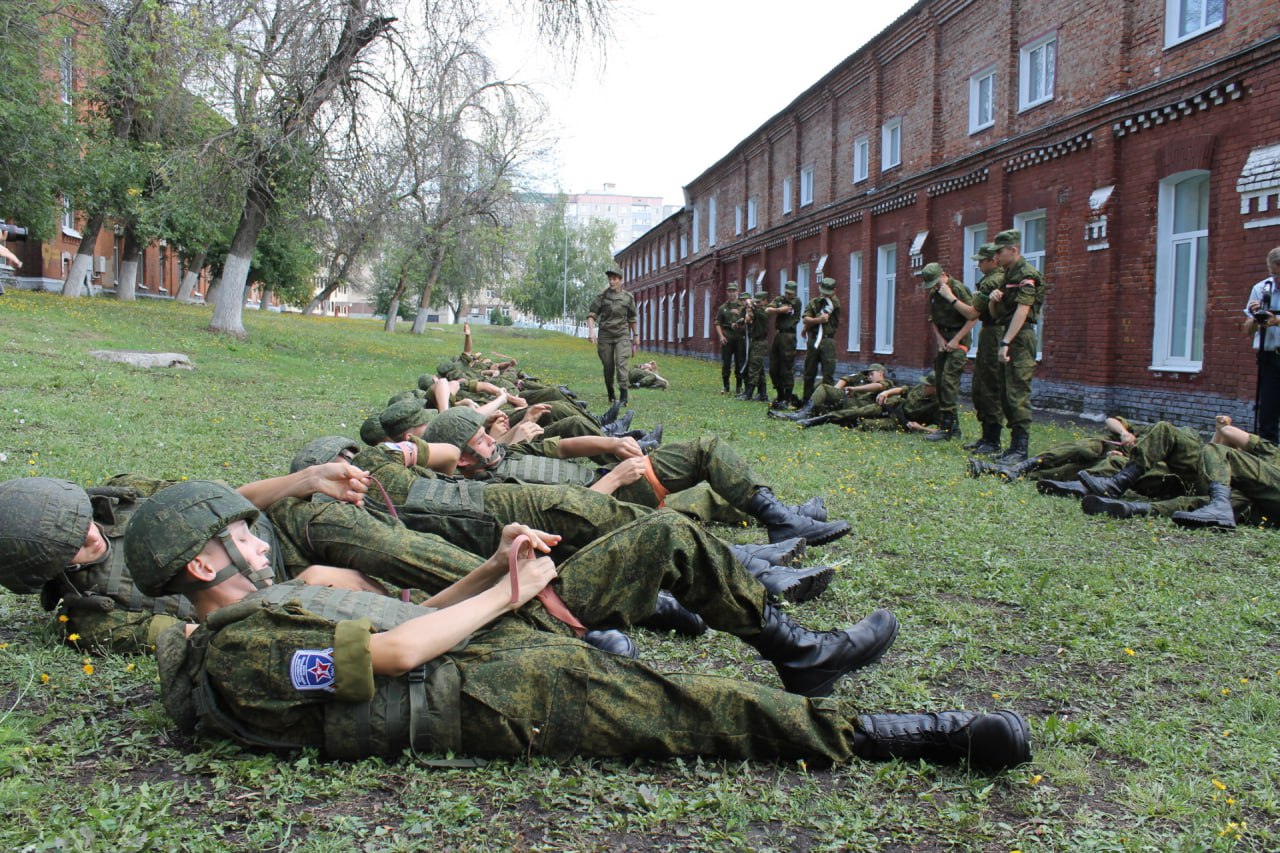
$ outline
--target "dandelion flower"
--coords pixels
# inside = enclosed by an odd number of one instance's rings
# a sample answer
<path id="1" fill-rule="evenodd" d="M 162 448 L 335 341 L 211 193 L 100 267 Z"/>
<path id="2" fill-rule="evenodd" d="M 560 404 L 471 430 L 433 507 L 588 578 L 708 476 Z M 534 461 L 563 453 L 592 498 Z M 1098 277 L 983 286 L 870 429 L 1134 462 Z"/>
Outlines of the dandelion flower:
<path id="1" fill-rule="evenodd" d="M 1226 790 L 1226 785 L 1220 781 L 1216 779 L 1212 779 L 1211 784 L 1216 788 L 1221 791 Z"/>
<path id="2" fill-rule="evenodd" d="M 1137 653 L 1131 648 L 1126 647 L 1124 650 L 1125 655 L 1133 656 Z"/>
<path id="3" fill-rule="evenodd" d="M 41 684 L 48 684 L 50 680 L 50 676 L 46 673 L 42 673 L 40 677 Z"/>
<path id="4" fill-rule="evenodd" d="M 82 668 L 86 675 L 93 675 L 95 670 L 94 666 L 90 663 L 85 663 Z"/>
<path id="5" fill-rule="evenodd" d="M 74 633 L 74 632 L 68 635 L 68 641 L 73 642 L 80 641 L 81 637 L 78 633 Z"/>

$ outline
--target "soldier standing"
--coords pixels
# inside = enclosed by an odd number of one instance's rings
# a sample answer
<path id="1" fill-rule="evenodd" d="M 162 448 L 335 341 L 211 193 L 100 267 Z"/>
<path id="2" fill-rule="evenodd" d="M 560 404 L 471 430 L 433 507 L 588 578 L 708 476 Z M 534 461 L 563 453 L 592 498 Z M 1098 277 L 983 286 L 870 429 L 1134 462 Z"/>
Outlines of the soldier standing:
<path id="1" fill-rule="evenodd" d="M 623 276 L 617 269 L 611 268 L 605 272 L 609 286 L 592 302 L 587 319 L 588 340 L 597 344 L 597 351 L 601 362 L 609 403 L 615 402 L 615 378 L 620 390 L 620 403 L 625 408 L 628 397 L 628 360 L 637 350 L 637 315 L 634 296 L 622 288 Z M 596 325 L 599 321 L 599 333 L 597 338 Z"/>
<path id="2" fill-rule="evenodd" d="M 798 284 L 794 281 L 787 281 L 784 286 L 784 293 L 778 297 L 765 309 L 765 313 L 773 317 L 775 324 L 775 333 L 770 349 L 769 372 L 776 394 L 776 399 L 770 408 L 785 409 L 792 402 L 793 394 L 796 350 L 796 325 L 803 307 L 796 295 Z"/>
<path id="3" fill-rule="evenodd" d="M 1011 229 L 999 233 L 994 240 L 997 250 L 996 260 L 1003 271 L 1001 285 L 990 293 L 988 303 L 994 325 L 999 332 L 998 358 L 1000 363 L 999 382 L 1003 412 L 1011 433 L 1009 448 L 997 458 L 1007 464 L 1014 464 L 1027 460 L 1031 419 L 1031 385 L 1036 363 L 1037 342 L 1035 328 L 1044 296 L 1045 285 L 1041 273 L 1022 256 L 1020 251 L 1021 231 Z"/>
<path id="4" fill-rule="evenodd" d="M 804 398 L 807 402 L 813 393 L 819 366 L 822 368 L 823 384 L 832 385 L 835 381 L 835 344 L 834 337 L 840 326 L 840 302 L 834 294 L 835 282 L 833 278 L 823 278 L 820 283 L 820 296 L 810 301 L 804 312 L 803 321 L 808 346 L 804 367 Z"/>
<path id="5" fill-rule="evenodd" d="M 745 362 L 746 354 L 745 323 L 738 293 L 737 281 L 727 284 L 727 300 L 719 309 L 716 317 L 715 326 L 721 349 L 723 396 L 730 393 L 729 379 L 731 370 L 735 379 L 735 394 L 741 395 L 746 367 Z"/>
<path id="6" fill-rule="evenodd" d="M 767 403 L 767 393 L 765 383 L 765 356 L 768 349 L 768 324 L 769 316 L 766 312 L 765 295 L 762 282 L 754 300 L 745 290 L 742 297 L 746 300 L 745 319 L 748 337 L 748 374 L 745 393 L 739 398 L 750 401 L 754 398 Z"/>
<path id="7" fill-rule="evenodd" d="M 991 455 L 999 453 L 1003 418 L 1003 410 L 999 393 L 999 332 L 990 313 L 988 302 L 989 294 L 999 286 L 1003 279 L 1003 273 L 996 260 L 996 247 L 993 242 L 981 245 L 974 257 L 983 276 L 972 296 L 971 306 L 978 312 L 978 319 L 982 325 L 978 335 L 978 350 L 975 360 L 971 391 L 976 416 L 982 428 L 982 436 L 976 441 L 964 447 L 978 455 Z"/>
<path id="8" fill-rule="evenodd" d="M 922 271 L 922 284 L 928 295 L 929 316 L 937 347 L 932 369 L 936 378 L 937 400 L 940 417 L 940 429 L 928 435 L 925 440 L 935 441 L 961 437 L 957 407 L 960 383 L 967 360 L 971 329 L 977 319 L 977 312 L 969 303 L 972 295 L 963 282 L 950 277 L 938 262 L 927 264 Z"/>

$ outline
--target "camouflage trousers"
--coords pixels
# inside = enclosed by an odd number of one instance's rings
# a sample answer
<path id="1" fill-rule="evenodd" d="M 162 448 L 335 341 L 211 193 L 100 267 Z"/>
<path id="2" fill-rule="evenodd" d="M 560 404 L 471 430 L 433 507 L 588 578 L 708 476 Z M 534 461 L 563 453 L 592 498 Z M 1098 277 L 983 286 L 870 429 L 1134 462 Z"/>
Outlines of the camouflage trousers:
<path id="1" fill-rule="evenodd" d="M 746 370 L 746 338 L 740 334 L 735 337 L 726 337 L 726 341 L 720 346 L 722 386 L 725 390 L 729 390 L 731 376 L 735 381 L 736 385 L 740 387 L 743 381 Z"/>
<path id="2" fill-rule="evenodd" d="M 746 383 L 754 389 L 763 389 L 765 382 L 765 359 L 768 348 L 768 338 L 751 338 L 748 343 Z"/>
<path id="3" fill-rule="evenodd" d="M 640 662 L 598 652 L 574 640 L 532 631 L 509 617 L 476 636 L 462 652 L 449 654 L 460 674 L 461 754 L 481 756 L 517 756 L 537 754 L 561 758 L 572 756 L 669 758 L 704 755 L 739 760 L 805 760 L 818 763 L 845 762 L 855 757 L 860 739 L 856 709 L 849 702 L 804 698 L 776 689 L 724 676 L 662 673 Z"/>
<path id="4" fill-rule="evenodd" d="M 668 492 L 678 492 L 689 489 L 700 483 L 705 483 L 731 506 L 740 508 L 746 505 L 757 490 L 767 484 L 761 482 L 728 444 L 713 436 L 705 436 L 693 441 L 665 445 L 654 450 L 649 456 L 655 476 Z M 642 479 L 618 489 L 613 495 L 619 500 L 654 507 L 658 507 L 658 500 L 649 481 Z"/>
<path id="5" fill-rule="evenodd" d="M 632 350 L 630 339 L 623 338 L 616 341 L 606 341 L 598 338 L 597 351 L 602 365 L 605 384 L 609 399 L 613 400 L 615 396 L 615 382 L 625 396 L 628 385 L 629 367 L 628 363 Z"/>
<path id="6" fill-rule="evenodd" d="M 807 401 L 813 395 L 819 368 L 821 367 L 823 385 L 834 385 L 836 360 L 835 353 L 835 342 L 828 337 L 824 337 L 823 341 L 815 346 L 811 345 L 807 350 L 803 368 L 804 388 L 804 396 Z"/>
<path id="7" fill-rule="evenodd" d="M 769 370 L 770 378 L 776 393 L 776 398 L 784 401 L 790 398 L 793 393 L 795 378 L 795 362 L 797 350 L 796 336 L 794 332 L 786 332 L 778 331 L 775 335 L 770 347 Z"/>
<path id="8" fill-rule="evenodd" d="M 1231 487 L 1233 494 L 1241 494 L 1249 503 L 1249 518 L 1257 523 L 1277 524 L 1280 520 L 1280 466 L 1266 459 L 1221 445 L 1207 444 L 1202 448 L 1200 464 L 1202 477 L 1205 483 L 1223 484 Z"/>
<path id="9" fill-rule="evenodd" d="M 999 362 L 997 381 L 1004 417 L 1009 429 L 1029 430 L 1032 422 L 1031 397 L 1032 380 L 1036 366 L 1036 336 L 1034 327 L 1024 326 L 1012 340 L 1008 349 L 1009 363 Z M 1002 336 L 1007 327 L 998 327 Z"/>
<path id="10" fill-rule="evenodd" d="M 940 349 L 935 355 L 933 365 L 937 386 L 937 406 L 942 415 L 956 415 L 961 381 L 967 362 L 967 354 L 964 350 L 948 351 Z"/>
<path id="11" fill-rule="evenodd" d="M 998 359 L 1001 329 L 990 323 L 984 323 L 977 336 L 978 352 L 976 356 L 971 388 L 971 394 L 977 420 L 984 425 L 1000 425 L 1003 421 L 1003 408 L 1000 395 L 999 374 L 1002 366 Z"/>

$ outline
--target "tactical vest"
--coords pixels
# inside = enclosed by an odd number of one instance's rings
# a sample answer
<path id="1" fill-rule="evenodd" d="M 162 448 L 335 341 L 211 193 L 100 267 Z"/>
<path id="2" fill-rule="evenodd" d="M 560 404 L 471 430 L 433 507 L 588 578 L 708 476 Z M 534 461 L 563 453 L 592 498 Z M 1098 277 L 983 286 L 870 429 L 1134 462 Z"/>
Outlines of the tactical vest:
<path id="1" fill-rule="evenodd" d="M 408 748 L 437 754 L 461 748 L 460 679 L 455 663 L 443 655 L 400 677 L 376 677 L 374 697 L 368 702 L 332 702 L 325 705 L 324 732 L 326 754 L 335 759 L 358 759 L 374 755 L 393 758 Z M 376 631 L 387 630 L 433 610 L 373 593 L 302 584 L 275 584 L 212 614 L 205 625 L 210 636 L 264 608 L 294 603 L 309 612 L 334 622 L 368 617 Z M 196 718 L 209 729 L 248 746 L 271 749 L 294 749 L 306 745 L 273 739 L 254 732 L 225 710 L 203 667 L 209 643 L 191 642 L 183 669 L 190 680 L 168 679 L 164 690 L 190 689 Z M 173 697 L 166 697 L 166 706 L 173 704 Z M 454 649 L 465 647 L 465 640 Z"/>
<path id="2" fill-rule="evenodd" d="M 529 455 L 515 458 L 508 457 L 492 472 L 495 477 L 502 480 L 526 483 L 551 485 L 572 484 L 587 486 L 594 484 L 600 477 L 595 468 L 568 460 Z"/>
<path id="3" fill-rule="evenodd" d="M 483 511 L 483 484 L 464 480 L 431 479 L 416 479 L 410 487 L 404 505 L 398 509 L 399 518 L 406 527 L 413 530 L 436 535 L 464 549 L 477 554 L 490 554 L 497 548 L 500 536 L 500 526 L 495 518 Z"/>

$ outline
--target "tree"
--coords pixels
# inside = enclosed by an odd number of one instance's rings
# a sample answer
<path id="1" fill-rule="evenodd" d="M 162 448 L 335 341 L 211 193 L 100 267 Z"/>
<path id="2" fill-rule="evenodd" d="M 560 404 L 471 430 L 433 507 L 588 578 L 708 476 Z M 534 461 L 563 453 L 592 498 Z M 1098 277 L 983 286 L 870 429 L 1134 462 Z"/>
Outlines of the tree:
<path id="1" fill-rule="evenodd" d="M 602 273 L 612 262 L 611 246 L 614 235 L 614 224 L 605 220 L 593 220 L 580 227 L 566 222 L 564 197 L 560 196 L 544 209 L 530 228 L 523 274 L 511 295 L 514 306 L 543 323 L 562 318 L 573 318 L 576 324 L 584 321 L 591 301 L 600 290 Z"/>

